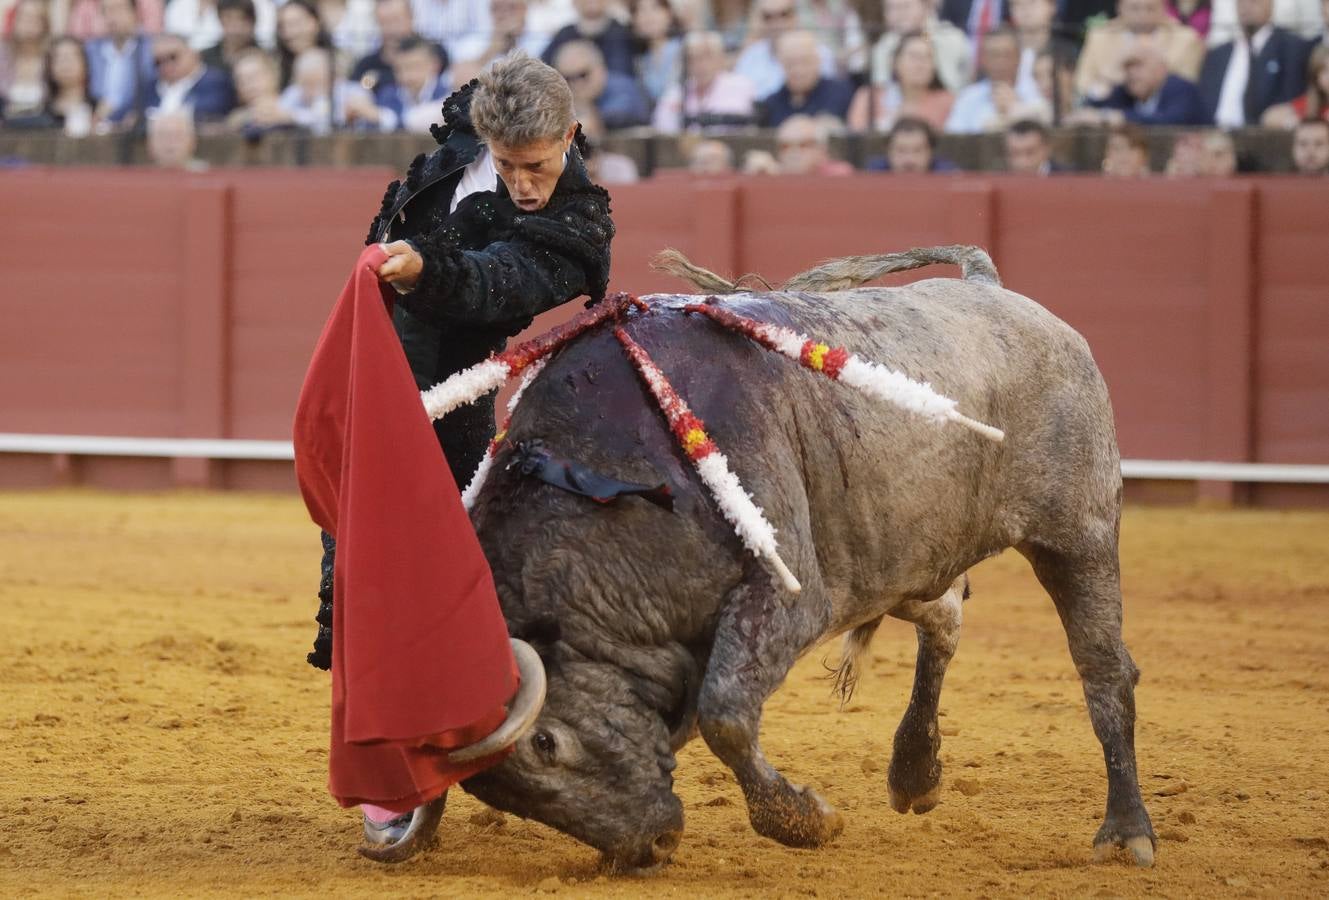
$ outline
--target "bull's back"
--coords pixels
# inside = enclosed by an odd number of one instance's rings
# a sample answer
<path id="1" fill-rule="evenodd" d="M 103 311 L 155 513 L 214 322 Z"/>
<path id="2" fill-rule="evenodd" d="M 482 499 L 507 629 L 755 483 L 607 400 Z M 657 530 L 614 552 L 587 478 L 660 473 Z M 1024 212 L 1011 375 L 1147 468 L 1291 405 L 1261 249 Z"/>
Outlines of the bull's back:
<path id="1" fill-rule="evenodd" d="M 667 326 L 686 330 L 700 374 L 689 373 L 690 399 L 708 421 L 722 449 L 736 447 L 732 465 L 789 540 L 798 532 L 797 507 L 807 504 L 806 540 L 837 606 L 851 611 L 859 597 L 938 594 L 952 579 L 982 557 L 1029 538 L 1038 528 L 1060 527 L 1058 517 L 1080 518 L 1085 485 L 1104 509 L 1116 502 L 1119 473 L 1106 390 L 1085 342 L 1075 331 L 1030 299 L 994 286 L 934 278 L 896 289 L 861 289 L 823 295 L 777 294 L 730 297 L 725 306 L 742 315 L 786 326 L 927 383 L 956 402 L 961 413 L 1004 429 L 1007 439 L 999 445 L 956 424 L 926 420 L 805 369 L 705 320 Z M 748 402 L 725 404 L 736 384 Z M 762 435 L 760 448 L 743 436 Z"/>
<path id="2" fill-rule="evenodd" d="M 782 554 L 802 573 L 815 566 L 832 603 L 837 627 L 862 616 L 864 600 L 937 592 L 976 560 L 1020 540 L 1057 502 L 1048 488 L 1092 473 L 1115 478 L 1116 457 L 1105 390 L 1082 339 L 1039 305 L 999 288 L 953 280 L 931 280 L 896 289 L 862 289 L 817 296 L 801 294 L 738 295 L 724 301 L 736 313 L 789 327 L 921 380 L 958 402 L 960 412 L 1006 430 L 1006 441 L 998 445 L 954 423 L 932 423 L 814 373 L 705 318 L 670 309 L 701 298 L 656 298 L 656 311 L 625 323 L 697 414 L 743 484 L 777 528 Z M 645 503 L 594 510 L 556 492 L 545 501 L 565 534 L 576 515 L 577 544 L 624 556 L 624 565 L 677 553 L 671 568 L 722 591 L 740 577 L 743 556 L 730 527 L 719 517 L 609 329 L 600 329 L 566 347 L 530 388 L 512 423 L 511 440 L 542 438 L 556 450 L 608 474 L 640 482 L 664 478 L 677 493 L 679 515 L 662 517 Z M 539 490 L 512 472 L 496 470 L 487 492 Z M 514 533 L 506 546 L 529 543 Z"/>

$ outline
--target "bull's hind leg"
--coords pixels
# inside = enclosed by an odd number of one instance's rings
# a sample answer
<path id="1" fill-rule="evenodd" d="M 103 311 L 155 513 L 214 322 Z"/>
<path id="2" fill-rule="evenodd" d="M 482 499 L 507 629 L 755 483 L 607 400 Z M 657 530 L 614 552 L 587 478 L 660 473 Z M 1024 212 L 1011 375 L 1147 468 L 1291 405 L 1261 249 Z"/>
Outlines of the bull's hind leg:
<path id="1" fill-rule="evenodd" d="M 824 604 L 812 602 L 818 587 L 804 574 L 804 587 L 798 603 L 787 603 L 764 571 L 757 571 L 726 598 L 698 702 L 698 727 L 708 746 L 734 773 L 747 802 L 751 824 L 756 832 L 790 846 L 813 847 L 829 842 L 843 829 L 842 817 L 812 790 L 790 784 L 764 757 L 758 742 L 762 705 L 783 680 L 801 652 L 822 633 Z"/>
<path id="2" fill-rule="evenodd" d="M 1134 742 L 1135 709 L 1134 688 L 1140 674 L 1122 641 L 1122 605 L 1115 537 L 1108 546 L 1075 553 L 1065 553 L 1028 545 L 1020 548 L 1032 564 L 1038 579 L 1052 597 L 1068 637 L 1070 652 L 1080 676 L 1093 729 L 1103 748 L 1108 776 L 1108 791 L 1105 820 L 1094 839 L 1095 857 L 1104 858 L 1116 847 L 1129 848 L 1138 864 L 1146 867 L 1153 862 L 1156 838 L 1139 789 Z"/>
<path id="3" fill-rule="evenodd" d="M 926 602 L 909 600 L 889 612 L 890 616 L 915 624 L 918 644 L 915 677 L 910 702 L 896 732 L 888 779 L 891 806 L 899 812 L 927 813 L 939 803 L 942 766 L 938 756 L 941 742 L 938 724 L 938 707 L 943 678 L 958 644 L 962 618 L 962 603 L 967 591 L 967 577 L 961 576 L 942 597 Z"/>

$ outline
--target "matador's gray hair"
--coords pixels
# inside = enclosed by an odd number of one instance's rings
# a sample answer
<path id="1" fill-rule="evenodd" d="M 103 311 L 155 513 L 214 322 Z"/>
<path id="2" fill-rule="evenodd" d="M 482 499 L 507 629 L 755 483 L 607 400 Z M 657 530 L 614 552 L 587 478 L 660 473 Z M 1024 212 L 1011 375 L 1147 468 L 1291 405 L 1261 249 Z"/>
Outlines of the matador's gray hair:
<path id="1" fill-rule="evenodd" d="M 477 134 L 485 141 L 516 147 L 562 138 L 575 121 L 572 93 L 566 81 L 558 71 L 521 50 L 514 50 L 497 60 L 478 75 L 478 84 L 471 103 L 471 120 Z"/>

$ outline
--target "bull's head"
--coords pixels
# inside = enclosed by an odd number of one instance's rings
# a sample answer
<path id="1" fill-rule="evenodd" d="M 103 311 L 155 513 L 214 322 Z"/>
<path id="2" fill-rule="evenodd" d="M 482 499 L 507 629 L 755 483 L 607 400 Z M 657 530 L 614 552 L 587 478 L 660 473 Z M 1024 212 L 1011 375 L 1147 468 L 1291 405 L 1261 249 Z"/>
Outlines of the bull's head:
<path id="1" fill-rule="evenodd" d="M 519 468 L 495 468 L 472 510 L 472 520 L 490 565 L 510 634 L 537 647 L 549 678 L 547 700 L 536 722 L 502 763 L 464 782 L 463 787 L 490 806 L 549 825 L 600 850 L 619 869 L 643 868 L 665 861 L 679 844 L 683 826 L 682 804 L 673 793 L 674 751 L 683 743 L 695 714 L 696 687 L 703 662 L 689 649 L 702 628 L 680 597 L 715 579 L 703 565 L 693 565 L 670 583 L 676 593 L 664 595 L 655 576 L 657 565 L 678 569 L 684 560 L 694 561 L 698 536 L 693 518 L 671 514 L 660 504 L 630 496 L 608 505 L 587 499 L 557 481 L 527 477 Z M 652 486 L 667 480 L 637 447 L 633 430 L 591 434 L 586 426 L 543 422 L 539 433 L 587 434 L 582 445 L 563 437 L 551 451 L 580 463 L 570 474 L 578 487 L 630 481 Z M 521 420 L 551 409 L 565 416 L 578 408 L 575 403 L 547 399 L 548 390 L 564 390 L 566 382 L 546 375 L 536 381 L 513 419 L 512 435 L 530 434 L 531 426 Z M 639 409 L 640 397 L 635 394 L 608 406 Z M 690 620 L 686 636 L 675 626 L 678 616 Z M 660 451 L 667 460 L 674 451 L 666 444 Z M 588 491 L 600 501 L 604 489 Z M 622 361 L 615 343 L 612 359 Z"/>
<path id="2" fill-rule="evenodd" d="M 643 697 L 635 678 L 618 666 L 582 659 L 567 659 L 552 664 L 546 703 L 533 729 L 517 742 L 515 750 L 503 763 L 466 781 L 462 787 L 490 806 L 547 824 L 600 850 L 617 869 L 644 868 L 665 861 L 679 844 L 683 826 L 682 804 L 672 792 L 674 759 L 668 725 Z"/>

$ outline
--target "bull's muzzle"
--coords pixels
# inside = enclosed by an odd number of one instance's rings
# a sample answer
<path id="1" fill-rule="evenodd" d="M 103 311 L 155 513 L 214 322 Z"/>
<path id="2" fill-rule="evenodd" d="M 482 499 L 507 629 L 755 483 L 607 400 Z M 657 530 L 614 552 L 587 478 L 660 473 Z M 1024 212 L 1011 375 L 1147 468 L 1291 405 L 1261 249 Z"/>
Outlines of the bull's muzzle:
<path id="1" fill-rule="evenodd" d="M 518 667 L 520 682 L 518 690 L 511 702 L 504 722 L 493 732 L 479 742 L 450 752 L 447 759 L 454 763 L 464 763 L 495 754 L 515 744 L 534 724 L 544 704 L 547 686 L 543 663 L 536 651 L 527 642 L 511 637 L 512 650 Z"/>
<path id="2" fill-rule="evenodd" d="M 604 853 L 604 859 L 613 871 L 630 873 L 649 869 L 663 864 L 668 861 L 681 842 L 683 831 L 679 829 L 672 829 L 659 834 L 649 841 L 629 847 L 620 847 L 617 851 Z"/>

